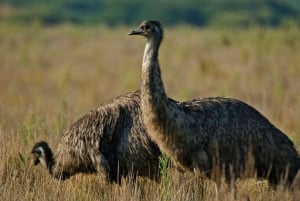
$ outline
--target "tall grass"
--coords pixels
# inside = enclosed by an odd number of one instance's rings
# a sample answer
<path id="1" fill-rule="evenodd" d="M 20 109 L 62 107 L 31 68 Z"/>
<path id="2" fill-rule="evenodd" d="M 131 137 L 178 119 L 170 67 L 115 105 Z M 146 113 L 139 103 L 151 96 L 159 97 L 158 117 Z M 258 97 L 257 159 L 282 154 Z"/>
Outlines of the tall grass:
<path id="1" fill-rule="evenodd" d="M 123 185 L 105 184 L 101 175 L 83 175 L 79 174 L 64 182 L 59 182 L 51 178 L 42 167 L 34 167 L 30 157 L 31 146 L 38 140 L 47 140 L 53 148 L 69 125 L 85 113 L 111 98 L 126 92 L 139 88 L 141 63 L 144 41 L 128 37 L 127 32 L 133 28 L 118 27 L 113 29 L 105 27 L 76 27 L 72 26 L 44 27 L 38 25 L 22 26 L 0 24 L 0 31 L 0 184 L 0 200 L 172 200 L 248 200 L 297 200 L 300 196 L 300 191 L 270 190 L 265 182 L 257 182 L 252 179 L 237 181 L 237 192 L 235 196 L 224 184 L 217 190 L 213 182 L 192 174 L 183 174 L 167 168 L 162 157 L 162 181 L 158 183 L 141 178 L 135 180 L 131 178 L 124 179 Z M 256 107 L 293 140 L 299 151 L 300 145 L 300 78 L 300 43 L 299 28 L 231 30 L 201 29 L 189 27 L 179 27 L 166 30 L 166 36 L 160 52 L 160 59 L 165 87 L 170 96 L 180 101 L 201 96 L 227 96 L 240 99 Z"/>

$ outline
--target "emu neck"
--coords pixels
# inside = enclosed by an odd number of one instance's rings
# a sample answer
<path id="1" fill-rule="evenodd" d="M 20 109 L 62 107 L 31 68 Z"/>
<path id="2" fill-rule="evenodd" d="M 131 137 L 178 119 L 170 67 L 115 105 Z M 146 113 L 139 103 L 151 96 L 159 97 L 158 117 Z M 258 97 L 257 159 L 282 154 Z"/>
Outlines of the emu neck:
<path id="1" fill-rule="evenodd" d="M 145 63 L 149 61 L 154 61 L 158 62 L 158 52 L 159 48 L 162 38 L 157 36 L 153 36 L 153 37 L 147 39 L 147 42 L 144 50 L 143 61 L 143 68 L 147 68 L 149 66 L 145 66 Z"/>
<path id="2" fill-rule="evenodd" d="M 47 168 L 48 170 L 52 175 L 53 171 L 52 171 L 54 164 L 54 159 L 52 159 L 52 160 L 47 162 Z"/>
<path id="3" fill-rule="evenodd" d="M 149 38 L 145 47 L 143 59 L 142 74 L 142 79 L 141 98 L 142 96 L 141 104 L 144 115 L 150 120 L 149 118 L 156 118 L 161 115 L 162 111 L 166 112 L 164 107 L 168 104 L 163 104 L 167 101 L 167 97 L 164 88 L 163 82 L 161 76 L 160 68 L 158 58 L 158 54 L 159 48 L 162 38 L 161 36 L 154 36 Z M 155 119 L 151 119 L 152 122 Z"/>
<path id="4" fill-rule="evenodd" d="M 50 148 L 49 148 L 45 150 L 45 155 L 44 164 L 51 174 L 52 174 L 52 169 L 55 162 L 53 156 L 53 154 Z"/>

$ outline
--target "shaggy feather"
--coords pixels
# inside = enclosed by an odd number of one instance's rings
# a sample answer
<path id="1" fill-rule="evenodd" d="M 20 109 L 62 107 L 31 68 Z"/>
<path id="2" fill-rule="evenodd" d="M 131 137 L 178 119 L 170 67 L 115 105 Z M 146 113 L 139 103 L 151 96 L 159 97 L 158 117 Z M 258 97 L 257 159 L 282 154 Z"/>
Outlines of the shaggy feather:
<path id="1" fill-rule="evenodd" d="M 116 98 L 109 102 L 102 105 L 98 108 L 89 112 L 73 124 L 64 134 L 53 155 L 51 150 L 46 142 L 40 142 L 36 143 L 32 150 L 35 164 L 38 164 L 42 160 L 46 161 L 46 166 L 51 174 L 56 178 L 61 179 L 66 179 L 78 172 L 89 173 L 98 172 L 104 174 L 109 181 L 114 181 L 119 183 L 122 176 L 127 176 L 131 171 L 134 175 L 148 177 L 153 179 L 157 179 L 157 173 L 160 151 L 156 145 L 149 138 L 144 127 L 140 107 L 140 91 L 135 91 Z M 44 158 L 41 149 L 42 149 L 45 156 Z"/>

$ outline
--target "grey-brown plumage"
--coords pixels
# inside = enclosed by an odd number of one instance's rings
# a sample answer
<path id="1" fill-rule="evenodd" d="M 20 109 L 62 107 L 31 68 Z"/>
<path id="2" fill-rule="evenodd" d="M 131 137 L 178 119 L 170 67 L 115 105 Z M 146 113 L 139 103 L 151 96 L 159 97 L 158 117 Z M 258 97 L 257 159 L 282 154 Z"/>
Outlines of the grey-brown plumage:
<path id="1" fill-rule="evenodd" d="M 287 136 L 274 126 L 262 115 L 254 108 L 238 100 L 218 97 L 214 98 L 201 98 L 178 104 L 167 97 L 163 85 L 158 58 L 158 53 L 159 47 L 163 38 L 163 30 L 159 21 L 146 21 L 141 23 L 138 29 L 133 31 L 128 35 L 141 35 L 146 37 L 147 41 L 143 57 L 142 74 L 141 99 L 141 108 L 146 129 L 152 140 L 157 143 L 162 152 L 165 152 L 178 166 L 181 169 L 189 171 L 194 170 L 199 170 L 206 173 L 211 178 L 218 180 L 218 172 L 224 173 L 228 182 L 234 177 L 251 176 L 256 173 L 258 177 L 268 178 L 271 184 L 276 184 L 287 175 L 286 182 L 288 185 L 292 182 L 300 166 L 300 161 L 299 156 L 292 143 Z M 252 174 L 248 172 L 253 169 Z"/>
<path id="2" fill-rule="evenodd" d="M 140 107 L 140 91 L 135 91 L 118 97 L 94 110 L 90 111 L 71 126 L 64 134 L 53 155 L 47 143 L 42 141 L 35 144 L 32 150 L 35 164 L 43 163 L 54 177 L 60 179 L 65 179 L 79 172 L 89 173 L 100 172 L 104 174 L 109 181 L 115 181 L 119 183 L 122 176 L 126 176 L 130 171 L 135 175 L 149 177 L 156 180 L 160 152 L 157 146 L 151 141 L 146 132 L 143 124 Z"/>

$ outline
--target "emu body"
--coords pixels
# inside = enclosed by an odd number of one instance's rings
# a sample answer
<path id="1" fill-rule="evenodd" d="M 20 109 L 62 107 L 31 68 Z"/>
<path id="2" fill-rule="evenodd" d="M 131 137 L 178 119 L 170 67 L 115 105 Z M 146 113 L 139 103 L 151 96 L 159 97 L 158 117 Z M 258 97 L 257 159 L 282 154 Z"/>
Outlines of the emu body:
<path id="1" fill-rule="evenodd" d="M 92 173 L 96 172 L 104 174 L 107 179 L 119 183 L 122 176 L 126 177 L 130 173 L 136 176 L 150 177 L 152 179 L 157 179 L 157 174 L 160 152 L 159 148 L 149 138 L 144 127 L 140 107 L 140 91 L 135 91 L 116 98 L 109 102 L 102 105 L 98 108 L 89 112 L 72 125 L 64 134 L 53 155 L 47 143 L 42 141 L 35 144 L 32 150 L 35 165 L 42 163 L 48 169 L 50 174 L 59 179 L 66 179 L 75 174 L 80 172 L 87 173 Z"/>
<path id="2" fill-rule="evenodd" d="M 157 21 L 145 21 L 135 30 L 128 35 L 141 35 L 146 37 L 147 41 L 144 52 L 142 68 L 141 107 L 144 122 L 148 133 L 152 140 L 157 143 L 162 152 L 165 152 L 179 168 L 188 171 L 200 171 L 205 173 L 208 177 L 219 180 L 217 172 L 223 172 L 228 182 L 234 178 L 245 176 L 248 174 L 250 169 L 249 164 L 253 166 L 250 175 L 269 179 L 270 184 L 277 184 L 284 179 L 286 184 L 290 184 L 293 180 L 300 166 L 300 161 L 299 156 L 292 143 L 285 134 L 278 129 L 254 108 L 241 101 L 235 99 L 218 97 L 212 98 L 200 98 L 184 102 L 179 104 L 167 97 L 161 76 L 160 66 L 158 59 L 159 48 L 163 38 L 163 30 L 161 24 Z"/>

